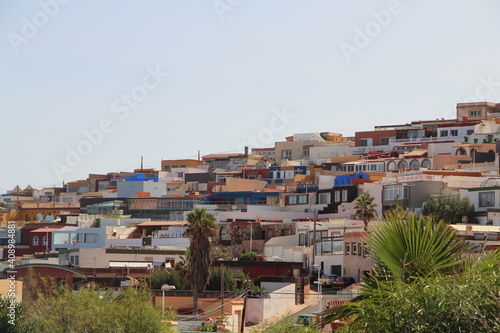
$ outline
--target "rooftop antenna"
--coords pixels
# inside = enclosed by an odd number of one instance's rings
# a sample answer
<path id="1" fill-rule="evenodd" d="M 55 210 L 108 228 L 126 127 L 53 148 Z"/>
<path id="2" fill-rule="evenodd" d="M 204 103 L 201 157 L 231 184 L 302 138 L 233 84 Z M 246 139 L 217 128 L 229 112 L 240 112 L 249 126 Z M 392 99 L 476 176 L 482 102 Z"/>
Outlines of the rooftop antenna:
<path id="1" fill-rule="evenodd" d="M 143 156 L 141 156 L 141 173 L 143 173 Z"/>
<path id="2" fill-rule="evenodd" d="M 198 150 L 198 163 L 200 160 L 200 150 Z"/>

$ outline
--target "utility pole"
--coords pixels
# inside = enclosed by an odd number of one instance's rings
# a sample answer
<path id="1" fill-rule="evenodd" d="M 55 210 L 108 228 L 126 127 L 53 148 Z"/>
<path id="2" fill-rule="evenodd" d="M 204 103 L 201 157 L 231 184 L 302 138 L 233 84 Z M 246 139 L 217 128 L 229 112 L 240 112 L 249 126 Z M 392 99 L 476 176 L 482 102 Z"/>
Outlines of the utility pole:
<path id="1" fill-rule="evenodd" d="M 141 173 L 143 173 L 143 156 L 141 156 Z"/>
<path id="2" fill-rule="evenodd" d="M 313 267 L 315 263 L 316 247 L 316 235 L 317 217 L 318 213 L 316 207 L 313 211 L 314 215 L 314 221 L 313 238 L 313 242 L 312 261 L 312 265 Z"/>
<path id="3" fill-rule="evenodd" d="M 221 320 L 223 320 L 224 313 L 224 267 L 225 266 L 221 265 Z"/>

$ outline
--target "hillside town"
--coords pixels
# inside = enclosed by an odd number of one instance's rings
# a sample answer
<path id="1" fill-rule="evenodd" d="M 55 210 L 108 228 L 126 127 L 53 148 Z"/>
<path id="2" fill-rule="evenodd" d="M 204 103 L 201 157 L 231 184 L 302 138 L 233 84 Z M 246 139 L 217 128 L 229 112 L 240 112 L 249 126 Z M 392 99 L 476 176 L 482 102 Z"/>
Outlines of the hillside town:
<path id="1" fill-rule="evenodd" d="M 18 186 L 0 195 L 0 227 L 1 267 L 0 293 L 7 295 L 12 284 L 10 277 L 15 276 L 17 303 L 27 297 L 22 285 L 31 276 L 42 290 L 46 277 L 75 291 L 84 289 L 121 291 L 148 283 L 153 305 L 176 311 L 174 321 L 179 331 L 187 331 L 224 317 L 224 330 L 232 332 L 247 331 L 288 312 L 298 317 L 315 313 L 343 304 L 359 293 L 359 284 L 373 269 L 374 263 L 363 236 L 377 225 L 379 218 L 396 206 L 420 216 L 432 200 L 468 200 L 474 209 L 449 223 L 459 237 L 465 239 L 477 252 L 492 251 L 500 248 L 500 103 L 486 102 L 457 103 L 455 119 L 410 120 L 403 124 L 379 124 L 369 131 L 358 131 L 352 138 L 336 132 L 293 133 L 267 147 L 246 145 L 240 152 L 199 154 L 196 159 L 168 159 L 168 150 L 157 168 L 140 168 L 133 170 L 112 170 L 104 174 L 90 174 L 84 179 L 68 179 L 60 186 L 33 188 L 28 173 Z M 210 272 L 220 272 L 200 294 L 194 309 L 192 288 L 180 272 L 190 259 L 189 214 L 200 210 L 214 216 L 217 231 L 210 238 L 212 248 Z M 373 210 L 373 218 L 364 218 L 359 213 L 362 200 L 368 200 Z M 181 276 L 179 281 L 172 279 L 174 270 Z"/>

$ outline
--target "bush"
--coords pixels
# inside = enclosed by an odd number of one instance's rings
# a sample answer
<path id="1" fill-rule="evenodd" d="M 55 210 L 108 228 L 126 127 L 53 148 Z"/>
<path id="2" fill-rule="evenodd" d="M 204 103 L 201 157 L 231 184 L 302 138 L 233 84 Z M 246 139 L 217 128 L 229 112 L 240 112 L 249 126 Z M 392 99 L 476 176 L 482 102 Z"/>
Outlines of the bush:
<path id="1" fill-rule="evenodd" d="M 239 261 L 248 260 L 250 260 L 255 261 L 257 257 L 257 253 L 253 251 L 249 251 L 240 255 L 238 258 Z"/>

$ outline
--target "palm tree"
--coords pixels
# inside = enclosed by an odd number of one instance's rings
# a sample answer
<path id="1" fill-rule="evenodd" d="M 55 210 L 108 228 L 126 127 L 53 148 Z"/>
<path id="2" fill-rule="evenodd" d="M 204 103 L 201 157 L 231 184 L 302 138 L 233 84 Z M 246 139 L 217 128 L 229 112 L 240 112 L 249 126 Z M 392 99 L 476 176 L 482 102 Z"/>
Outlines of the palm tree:
<path id="1" fill-rule="evenodd" d="M 462 260 L 462 255 L 466 249 L 463 239 L 457 238 L 455 230 L 441 221 L 436 223 L 433 218 L 416 215 L 408 212 L 404 220 L 396 215 L 386 217 L 365 240 L 375 263 L 375 271 L 380 274 L 384 270 L 392 278 L 408 282 L 412 277 L 438 273 L 448 273 L 452 267 L 456 267 Z"/>
<path id="2" fill-rule="evenodd" d="M 363 220 L 364 226 L 364 230 L 367 231 L 368 227 L 368 223 L 376 218 L 377 212 L 374 208 L 378 206 L 374 202 L 374 197 L 366 194 L 362 194 L 356 201 L 356 206 L 354 207 L 356 210 L 356 219 Z"/>
<path id="3" fill-rule="evenodd" d="M 354 321 L 363 316 L 358 305 L 368 302 L 375 304 L 380 303 L 380 291 L 386 284 L 397 283 L 410 284 L 423 277 L 459 274 L 463 269 L 465 261 L 463 255 L 467 248 L 464 240 L 457 237 L 455 230 L 441 221 L 435 222 L 433 218 L 424 216 L 418 216 L 413 213 L 407 213 L 403 216 L 396 214 L 388 214 L 374 229 L 370 234 L 364 237 L 374 263 L 374 273 L 364 277 L 361 286 L 361 293 L 343 306 L 328 310 L 323 315 L 323 322 L 325 323 L 340 319 L 350 318 Z"/>
<path id="4" fill-rule="evenodd" d="M 193 314 L 198 316 L 198 304 L 199 294 L 204 291 L 208 282 L 211 262 L 211 246 L 212 248 L 211 238 L 217 234 L 217 225 L 215 224 L 216 218 L 211 214 L 206 212 L 205 208 L 200 209 L 195 209 L 187 215 L 188 227 L 186 233 L 190 239 L 190 245 L 189 249 L 191 256 L 189 266 L 189 273 L 188 277 L 193 293 Z"/>

